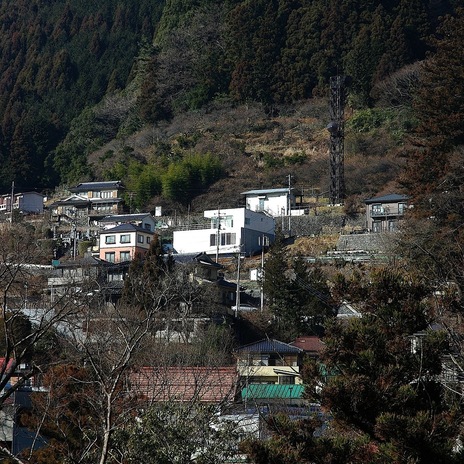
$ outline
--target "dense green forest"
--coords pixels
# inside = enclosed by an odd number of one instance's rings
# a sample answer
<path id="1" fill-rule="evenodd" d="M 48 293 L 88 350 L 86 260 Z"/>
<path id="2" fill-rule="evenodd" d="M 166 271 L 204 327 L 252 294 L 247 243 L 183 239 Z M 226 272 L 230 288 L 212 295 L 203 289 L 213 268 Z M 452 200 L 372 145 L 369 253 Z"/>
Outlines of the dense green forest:
<path id="1" fill-rule="evenodd" d="M 126 137 L 147 125 L 171 119 L 176 115 L 219 101 L 234 104 L 257 102 L 271 115 L 279 110 L 279 106 L 326 94 L 329 77 L 343 72 L 354 78 L 349 100 L 353 108 L 365 108 L 377 102 L 376 88 L 393 73 L 424 58 L 430 47 L 429 37 L 436 31 L 442 15 L 454 13 L 458 0 L 425 1 L 421 0 L 348 1 L 324 0 L 240 1 L 190 0 L 147 1 L 107 0 L 98 3 L 58 1 L 51 3 L 40 0 L 5 0 L 0 5 L 0 45 L 2 52 L 0 64 L 0 154 L 3 168 L 0 173 L 0 190 L 8 190 L 13 180 L 20 189 L 50 188 L 63 183 L 92 178 L 93 172 L 87 162 L 88 155 L 110 140 Z M 148 194 L 161 193 L 162 178 L 150 179 L 152 186 Z"/>

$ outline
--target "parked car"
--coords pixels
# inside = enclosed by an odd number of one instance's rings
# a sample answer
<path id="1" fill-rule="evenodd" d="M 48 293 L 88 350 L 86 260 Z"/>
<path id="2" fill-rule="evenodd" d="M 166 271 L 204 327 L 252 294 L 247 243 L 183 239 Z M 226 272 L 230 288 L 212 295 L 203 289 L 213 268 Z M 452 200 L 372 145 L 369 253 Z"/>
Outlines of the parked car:
<path id="1" fill-rule="evenodd" d="M 249 304 L 245 304 L 243 303 L 238 306 L 238 311 L 247 312 L 257 310 L 258 308 Z M 235 305 L 231 307 L 231 309 L 234 313 L 235 312 L 237 311 L 237 306 Z"/>

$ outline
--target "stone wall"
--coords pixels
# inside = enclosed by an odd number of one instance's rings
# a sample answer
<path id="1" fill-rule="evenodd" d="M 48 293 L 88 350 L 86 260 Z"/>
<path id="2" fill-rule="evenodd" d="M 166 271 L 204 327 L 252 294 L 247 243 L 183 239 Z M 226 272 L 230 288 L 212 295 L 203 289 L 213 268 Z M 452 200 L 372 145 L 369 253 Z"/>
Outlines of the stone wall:
<path id="1" fill-rule="evenodd" d="M 392 235 L 387 233 L 365 233 L 363 234 L 359 234 L 341 235 L 338 242 L 337 247 L 338 251 L 355 251 L 363 250 L 369 252 L 386 252 L 391 247 Z"/>
<path id="2" fill-rule="evenodd" d="M 357 230 L 361 231 L 364 226 L 365 220 L 364 216 L 352 219 L 340 214 L 332 214 L 329 212 L 316 215 L 312 214 L 310 215 L 276 218 L 276 227 L 288 233 L 289 219 L 290 223 L 291 235 L 296 236 L 311 236 L 336 234 L 351 231 Z"/>

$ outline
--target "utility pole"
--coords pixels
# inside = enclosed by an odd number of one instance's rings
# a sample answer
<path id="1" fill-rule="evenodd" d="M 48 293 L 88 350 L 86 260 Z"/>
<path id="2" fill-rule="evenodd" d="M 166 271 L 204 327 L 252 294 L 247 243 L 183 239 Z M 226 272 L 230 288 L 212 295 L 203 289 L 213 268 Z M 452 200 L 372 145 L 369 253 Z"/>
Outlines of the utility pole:
<path id="1" fill-rule="evenodd" d="M 135 194 L 135 192 L 128 192 L 129 200 L 129 214 L 132 214 L 132 200 Z"/>
<path id="2" fill-rule="evenodd" d="M 220 235 L 220 227 L 221 229 L 220 222 L 220 210 L 218 206 L 217 219 L 217 223 L 216 242 L 216 262 L 218 262 L 219 254 Z"/>
<path id="3" fill-rule="evenodd" d="M 76 260 L 76 253 L 77 237 L 76 222 L 75 224 L 76 219 L 74 217 L 73 225 L 72 230 L 73 228 L 73 260 Z"/>
<path id="4" fill-rule="evenodd" d="M 263 234 L 261 238 L 262 242 L 261 243 L 262 250 L 261 257 L 261 267 L 260 278 L 261 282 L 260 297 L 260 310 L 263 311 L 264 305 L 264 277 L 265 279 L 264 272 L 264 250 L 266 245 L 267 247 L 268 243 L 268 237 Z"/>
<path id="5" fill-rule="evenodd" d="M 288 178 L 288 198 L 287 202 L 288 214 L 288 227 L 289 235 L 291 235 L 291 176 L 289 173 Z"/>
<path id="6" fill-rule="evenodd" d="M 241 251 L 241 243 L 239 246 L 238 258 L 237 269 L 237 279 L 236 298 L 235 317 L 238 317 L 238 313 L 240 305 L 240 271 Z"/>
<path id="7" fill-rule="evenodd" d="M 14 191 L 15 185 L 13 180 L 12 183 L 11 191 L 10 208 L 10 222 L 12 225 L 13 221 L 13 211 L 14 195 Z"/>
<path id="8" fill-rule="evenodd" d="M 25 282 L 24 285 L 25 291 L 25 295 L 24 308 L 27 309 L 28 303 L 28 282 Z"/>

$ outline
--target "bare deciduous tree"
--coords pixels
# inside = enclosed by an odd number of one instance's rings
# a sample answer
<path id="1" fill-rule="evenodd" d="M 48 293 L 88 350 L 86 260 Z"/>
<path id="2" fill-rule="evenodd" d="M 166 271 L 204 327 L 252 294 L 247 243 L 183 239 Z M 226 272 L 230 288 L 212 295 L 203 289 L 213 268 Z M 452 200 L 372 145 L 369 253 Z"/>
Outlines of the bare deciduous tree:
<path id="1" fill-rule="evenodd" d="M 2 358 L 0 364 L 0 408 L 16 392 L 29 383 L 31 379 L 46 371 L 50 364 L 56 362 L 53 339 L 53 334 L 61 323 L 77 312 L 77 306 L 71 292 L 66 292 L 59 298 L 52 302 L 44 290 L 48 267 L 40 264 L 45 260 L 33 227 L 19 224 L 6 224 L 0 231 L 0 278 L 2 282 L 1 295 L 0 345 Z M 0 452 L 9 458 L 20 462 L 6 446 L 0 446 Z"/>
<path id="2" fill-rule="evenodd" d="M 419 86 L 419 82 L 421 69 L 421 62 L 416 62 L 402 68 L 376 84 L 371 92 L 373 97 L 377 100 L 380 105 L 390 108 L 400 108 L 411 107 L 414 95 Z"/>

